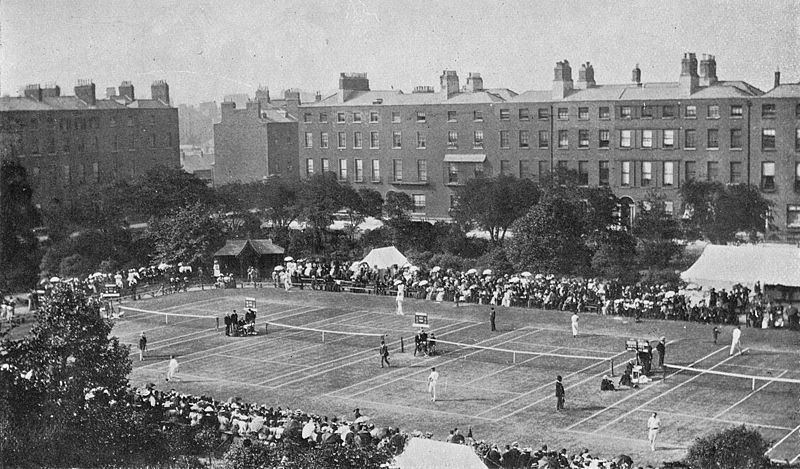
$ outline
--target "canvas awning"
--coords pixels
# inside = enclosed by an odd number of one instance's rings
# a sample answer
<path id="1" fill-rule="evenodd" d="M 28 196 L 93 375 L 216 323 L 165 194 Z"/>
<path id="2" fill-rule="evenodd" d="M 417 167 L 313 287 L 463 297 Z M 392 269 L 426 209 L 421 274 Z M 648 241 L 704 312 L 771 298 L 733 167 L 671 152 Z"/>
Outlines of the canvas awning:
<path id="1" fill-rule="evenodd" d="M 453 163 L 481 163 L 485 162 L 486 158 L 486 154 L 446 154 L 443 161 Z"/>
<path id="2" fill-rule="evenodd" d="M 225 245 L 214 254 L 215 257 L 230 256 L 239 256 L 248 244 L 258 255 L 266 255 L 273 254 L 280 255 L 284 253 L 284 249 L 281 247 L 273 244 L 271 239 L 251 239 L 247 240 L 227 240 Z"/>
<path id="3" fill-rule="evenodd" d="M 737 283 L 752 288 L 756 281 L 763 285 L 779 285 L 791 287 L 800 287 L 800 248 L 793 245 L 770 244 L 734 246 L 714 245 L 707 245 L 701 256 L 690 268 L 680 275 L 684 281 L 708 288 L 729 288 Z"/>
<path id="4" fill-rule="evenodd" d="M 431 468 L 446 469 L 486 469 L 486 465 L 480 459 L 471 446 L 421 438 L 411 438 L 403 453 L 395 458 L 395 465 L 401 469 L 427 469 Z"/>
<path id="5" fill-rule="evenodd" d="M 395 265 L 401 267 L 408 262 L 407 258 L 398 250 L 393 246 L 378 248 L 371 250 L 369 254 L 359 263 L 354 263 L 351 267 L 351 271 L 356 271 L 361 263 L 365 263 L 371 268 L 376 265 L 380 269 L 385 269 Z"/>

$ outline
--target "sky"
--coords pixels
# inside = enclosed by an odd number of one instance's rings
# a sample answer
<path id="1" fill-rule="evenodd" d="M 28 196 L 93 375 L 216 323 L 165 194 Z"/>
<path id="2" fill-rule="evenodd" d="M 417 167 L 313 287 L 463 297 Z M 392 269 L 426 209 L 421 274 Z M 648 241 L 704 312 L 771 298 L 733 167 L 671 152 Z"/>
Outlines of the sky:
<path id="1" fill-rule="evenodd" d="M 469 72 L 480 72 L 486 88 L 509 88 L 517 92 L 551 88 L 554 63 L 567 58 L 572 66 L 575 81 L 580 63 L 592 62 L 598 84 L 630 82 L 632 68 L 639 63 L 643 82 L 677 81 L 683 52 L 715 54 L 719 80 L 743 80 L 765 91 L 772 88 L 775 69 L 781 71 L 783 83 L 800 82 L 800 0 L 579 1 L 563 0 L 498 1 L 486 0 L 418 0 L 400 1 L 334 0 L 328 1 L 270 0 L 0 0 L 0 94 L 14 96 L 28 83 L 56 83 L 69 95 L 79 79 L 93 79 L 99 94 L 127 79 L 134 83 L 137 97 L 150 97 L 149 86 L 156 79 L 167 79 L 173 104 L 221 101 L 225 94 L 244 93 L 252 96 L 259 85 L 268 86 L 274 96 L 289 87 L 312 91 L 337 89 L 339 72 L 367 72 L 372 90 L 395 88 L 410 91 L 415 85 L 438 85 L 442 70 L 456 70 L 463 85 Z"/>

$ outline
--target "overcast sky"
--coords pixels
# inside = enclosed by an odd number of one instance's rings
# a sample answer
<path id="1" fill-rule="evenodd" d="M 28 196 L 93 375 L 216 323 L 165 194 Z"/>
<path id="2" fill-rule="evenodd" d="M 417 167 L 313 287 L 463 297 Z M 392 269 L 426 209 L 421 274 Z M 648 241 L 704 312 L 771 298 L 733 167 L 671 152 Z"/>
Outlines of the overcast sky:
<path id="1" fill-rule="evenodd" d="M 0 93 L 14 95 L 26 84 L 54 82 L 62 86 L 62 94 L 69 94 L 79 78 L 92 78 L 102 96 L 106 87 L 131 79 L 139 97 L 149 97 L 149 84 L 156 79 L 167 79 L 173 101 L 179 104 L 221 99 L 225 93 L 253 93 L 260 83 L 275 91 L 294 86 L 308 91 L 336 89 L 341 71 L 367 72 L 372 89 L 410 89 L 416 85 L 437 85 L 442 69 L 457 69 L 463 85 L 469 72 L 481 72 L 486 87 L 505 87 L 518 91 L 550 88 L 555 61 L 569 59 L 576 80 L 578 64 L 589 61 L 594 65 L 597 83 L 628 83 L 632 67 L 639 62 L 644 81 L 677 81 L 683 51 L 716 54 L 718 77 L 722 80 L 744 80 L 766 91 L 772 87 L 774 71 L 780 67 L 784 82 L 800 82 L 800 0 L 724 1 L 592 1 L 544 0 L 514 1 L 464 0 L 365 1 L 233 0 L 0 0 Z"/>

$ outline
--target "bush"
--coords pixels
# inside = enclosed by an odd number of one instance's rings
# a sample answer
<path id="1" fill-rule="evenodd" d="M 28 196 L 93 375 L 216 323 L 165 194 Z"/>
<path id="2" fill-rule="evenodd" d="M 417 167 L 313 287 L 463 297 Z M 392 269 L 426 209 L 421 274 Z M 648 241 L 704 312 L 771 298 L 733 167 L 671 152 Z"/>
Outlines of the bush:
<path id="1" fill-rule="evenodd" d="M 770 462 L 765 453 L 770 445 L 757 430 L 747 428 L 743 425 L 738 427 L 734 427 L 697 439 L 690 449 L 685 461 L 693 469 L 761 469 L 770 467 Z"/>

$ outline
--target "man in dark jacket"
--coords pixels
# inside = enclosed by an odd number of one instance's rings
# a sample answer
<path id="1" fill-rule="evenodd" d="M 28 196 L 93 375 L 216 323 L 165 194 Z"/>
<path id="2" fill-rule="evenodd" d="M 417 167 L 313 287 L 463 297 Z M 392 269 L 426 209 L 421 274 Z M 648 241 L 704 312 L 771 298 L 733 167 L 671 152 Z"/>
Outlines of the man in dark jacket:
<path id="1" fill-rule="evenodd" d="M 558 374 L 556 381 L 555 393 L 557 400 L 557 410 L 559 411 L 564 409 L 565 395 L 565 390 L 562 383 L 562 377 Z"/>
<path id="2" fill-rule="evenodd" d="M 656 346 L 656 349 L 658 353 L 658 364 L 660 368 L 663 368 L 664 364 L 665 350 L 666 345 L 665 341 L 665 337 L 661 336 L 660 340 Z"/>

